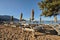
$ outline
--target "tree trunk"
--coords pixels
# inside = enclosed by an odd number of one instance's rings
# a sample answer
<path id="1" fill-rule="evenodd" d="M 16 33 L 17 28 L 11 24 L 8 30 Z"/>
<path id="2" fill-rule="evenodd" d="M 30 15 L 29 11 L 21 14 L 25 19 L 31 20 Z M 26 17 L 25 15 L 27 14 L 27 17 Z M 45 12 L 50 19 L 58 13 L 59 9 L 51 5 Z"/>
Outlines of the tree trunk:
<path id="1" fill-rule="evenodd" d="M 54 21 L 56 24 L 57 20 L 57 16 L 54 16 Z"/>
<path id="2" fill-rule="evenodd" d="M 42 21 L 41 19 L 41 15 L 40 17 L 40 25 Z"/>
<path id="3" fill-rule="evenodd" d="M 11 15 L 10 20 L 13 21 L 13 16 L 12 17 Z"/>
<path id="4" fill-rule="evenodd" d="M 31 22 L 31 17 L 30 19 L 30 24 Z"/>

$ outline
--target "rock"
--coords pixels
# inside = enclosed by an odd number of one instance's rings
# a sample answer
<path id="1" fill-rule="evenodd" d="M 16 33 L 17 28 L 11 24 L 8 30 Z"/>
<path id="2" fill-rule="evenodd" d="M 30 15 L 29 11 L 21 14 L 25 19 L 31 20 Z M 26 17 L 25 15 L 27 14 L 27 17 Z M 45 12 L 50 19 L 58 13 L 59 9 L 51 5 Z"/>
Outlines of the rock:
<path id="1" fill-rule="evenodd" d="M 8 26 L 8 24 L 4 24 L 4 26 Z"/>
<path id="2" fill-rule="evenodd" d="M 33 29 L 25 28 L 24 27 L 24 31 L 30 31 L 34 32 L 34 30 Z"/>
<path id="3" fill-rule="evenodd" d="M 16 27 L 16 25 L 11 25 L 11 27 Z"/>

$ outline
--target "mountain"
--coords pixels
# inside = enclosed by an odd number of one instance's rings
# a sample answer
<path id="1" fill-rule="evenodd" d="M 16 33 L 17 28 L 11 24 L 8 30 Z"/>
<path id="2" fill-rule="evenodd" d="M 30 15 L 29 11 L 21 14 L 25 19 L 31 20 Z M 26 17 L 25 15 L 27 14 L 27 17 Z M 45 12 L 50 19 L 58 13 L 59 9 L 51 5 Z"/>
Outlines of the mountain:
<path id="1" fill-rule="evenodd" d="M 12 16 L 6 15 L 0 15 L 0 21 L 10 21 L 10 17 Z M 14 18 L 12 19 L 16 22 L 20 21 L 18 20 L 20 19 Z"/>

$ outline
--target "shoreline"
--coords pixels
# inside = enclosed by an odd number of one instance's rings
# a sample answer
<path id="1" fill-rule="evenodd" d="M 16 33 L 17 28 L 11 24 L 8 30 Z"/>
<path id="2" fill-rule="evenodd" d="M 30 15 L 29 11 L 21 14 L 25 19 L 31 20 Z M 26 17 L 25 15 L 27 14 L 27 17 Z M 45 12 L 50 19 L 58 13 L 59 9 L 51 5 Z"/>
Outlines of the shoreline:
<path id="1" fill-rule="evenodd" d="M 38 32 L 28 31 L 24 31 L 23 28 L 17 27 L 5 27 L 4 25 L 0 25 L 0 33 L 1 31 L 0 35 L 3 35 L 1 36 L 0 37 L 1 40 L 5 40 L 6 38 L 6 40 L 10 39 L 15 40 L 59 40 L 60 38 L 60 36 L 56 35 L 47 34 L 45 33 Z M 7 34 L 7 35 L 6 36 L 6 34 Z"/>

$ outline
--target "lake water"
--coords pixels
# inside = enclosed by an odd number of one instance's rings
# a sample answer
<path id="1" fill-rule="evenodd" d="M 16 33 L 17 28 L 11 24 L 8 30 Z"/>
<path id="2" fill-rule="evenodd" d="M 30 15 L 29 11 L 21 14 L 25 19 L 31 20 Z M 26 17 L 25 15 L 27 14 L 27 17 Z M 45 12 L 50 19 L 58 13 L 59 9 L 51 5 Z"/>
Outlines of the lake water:
<path id="1" fill-rule="evenodd" d="M 31 24 L 60 24 L 60 22 L 54 23 L 56 22 L 46 21 L 42 22 L 38 21 L 33 22 L 35 21 L 29 22 L 31 21 L 26 21 L 26 23 Z"/>

